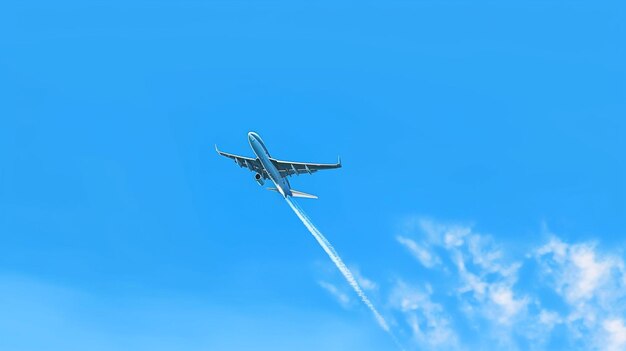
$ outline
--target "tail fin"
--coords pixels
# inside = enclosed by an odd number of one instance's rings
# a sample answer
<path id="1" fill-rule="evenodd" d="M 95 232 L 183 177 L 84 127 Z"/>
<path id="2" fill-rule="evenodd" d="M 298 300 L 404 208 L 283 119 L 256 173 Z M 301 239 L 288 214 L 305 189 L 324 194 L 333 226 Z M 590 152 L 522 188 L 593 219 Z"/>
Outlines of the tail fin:
<path id="1" fill-rule="evenodd" d="M 319 198 L 315 195 L 310 194 L 298 191 L 291 189 L 292 197 L 306 198 L 317 199 Z M 278 189 L 272 187 L 268 187 L 267 190 L 279 192 Z"/>

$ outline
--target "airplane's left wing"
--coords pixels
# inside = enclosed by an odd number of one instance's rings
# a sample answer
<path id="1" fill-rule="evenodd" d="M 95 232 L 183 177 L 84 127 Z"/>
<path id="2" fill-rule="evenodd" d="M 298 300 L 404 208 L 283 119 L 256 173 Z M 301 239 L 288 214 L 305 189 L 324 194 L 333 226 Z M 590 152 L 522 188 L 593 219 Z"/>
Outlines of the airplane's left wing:
<path id="1" fill-rule="evenodd" d="M 261 174 L 264 179 L 268 179 L 267 173 L 263 168 L 260 162 L 256 159 L 248 157 L 241 156 L 220 151 L 215 145 L 217 153 L 228 158 L 232 159 L 241 167 L 245 167 L 254 172 Z"/>
<path id="2" fill-rule="evenodd" d="M 303 162 L 299 162 L 283 161 L 274 159 L 270 159 L 279 171 L 282 177 L 290 176 L 294 174 L 298 175 L 301 174 L 311 174 L 320 170 L 333 169 L 339 168 L 342 166 L 339 158 L 338 162 L 334 164 L 308 163 Z"/>

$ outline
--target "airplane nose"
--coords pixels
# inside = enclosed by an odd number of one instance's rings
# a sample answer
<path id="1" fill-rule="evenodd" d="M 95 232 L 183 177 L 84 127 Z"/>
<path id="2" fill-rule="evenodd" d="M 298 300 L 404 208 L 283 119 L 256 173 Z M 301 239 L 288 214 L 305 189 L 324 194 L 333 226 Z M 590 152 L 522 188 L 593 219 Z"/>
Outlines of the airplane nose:
<path id="1" fill-rule="evenodd" d="M 255 134 L 254 132 L 250 132 L 249 131 L 248 136 L 249 141 L 253 141 L 255 138 Z"/>

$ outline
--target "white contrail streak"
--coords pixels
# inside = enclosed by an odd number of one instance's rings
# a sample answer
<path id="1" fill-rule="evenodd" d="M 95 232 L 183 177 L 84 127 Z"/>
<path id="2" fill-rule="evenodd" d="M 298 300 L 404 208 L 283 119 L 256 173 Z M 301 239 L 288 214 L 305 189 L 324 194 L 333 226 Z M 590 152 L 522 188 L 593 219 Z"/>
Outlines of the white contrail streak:
<path id="1" fill-rule="evenodd" d="M 403 349 L 389 327 L 387 323 L 371 302 L 359 285 L 351 272 L 341 259 L 338 254 L 330 243 L 320 231 L 315 226 L 305 213 L 294 200 L 287 196 L 286 200 L 294 212 L 314 237 L 331 259 L 350 285 L 361 299 L 366 306 L 370 309 L 381 328 L 388 333 L 399 348 Z"/>

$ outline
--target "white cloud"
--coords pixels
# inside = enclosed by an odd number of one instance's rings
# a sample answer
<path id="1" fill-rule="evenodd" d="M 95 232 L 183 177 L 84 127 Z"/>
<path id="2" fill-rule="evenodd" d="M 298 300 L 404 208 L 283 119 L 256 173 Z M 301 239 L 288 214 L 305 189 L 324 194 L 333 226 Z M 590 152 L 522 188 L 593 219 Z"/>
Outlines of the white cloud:
<path id="1" fill-rule="evenodd" d="M 537 249 L 537 259 L 543 265 L 545 274 L 555 279 L 556 290 L 565 297 L 568 302 L 574 304 L 585 302 L 595 297 L 599 287 L 610 282 L 612 270 L 620 270 L 622 263 L 617 259 L 610 257 L 600 257 L 596 252 L 594 245 L 588 243 L 569 245 L 556 238 L 552 238 L 549 243 Z"/>
<path id="2" fill-rule="evenodd" d="M 455 261 L 458 272 L 459 278 L 459 283 L 458 291 L 461 293 L 472 292 L 475 298 L 479 300 L 482 300 L 484 296 L 487 289 L 487 283 L 485 282 L 476 275 L 470 272 L 466 269 L 465 262 L 462 255 L 458 252 L 452 254 Z"/>
<path id="3" fill-rule="evenodd" d="M 449 230 L 444 234 L 444 242 L 447 248 L 456 247 L 461 246 L 464 242 L 464 238 L 469 232 L 470 231 L 458 230 L 453 228 Z"/>
<path id="4" fill-rule="evenodd" d="M 588 299 L 592 298 L 594 293 L 603 281 L 609 276 L 609 272 L 612 267 L 612 263 L 608 261 L 600 261 L 596 259 L 595 254 L 592 248 L 584 246 L 574 246 L 570 249 L 571 253 L 571 261 L 574 267 L 573 277 L 569 277 L 569 279 L 574 279 L 567 282 L 568 288 L 567 296 L 569 300 Z"/>
<path id="5" fill-rule="evenodd" d="M 517 279 L 517 272 L 521 264 L 516 262 L 510 263 L 505 260 L 502 249 L 494 244 L 493 240 L 488 236 L 472 232 L 471 228 L 457 225 L 449 225 L 435 224 L 431 221 L 423 221 L 421 229 L 429 233 L 428 238 L 434 238 L 433 243 L 442 242 L 442 247 L 448 254 L 450 259 L 454 264 L 458 278 L 457 292 L 461 304 L 465 306 L 464 311 L 472 316 L 479 314 L 499 324 L 509 324 L 521 313 L 526 309 L 529 299 L 514 292 L 513 287 Z M 466 293 L 470 293 L 471 301 L 468 301 Z M 437 235 L 444 239 L 440 241 L 436 239 Z"/>
<path id="6" fill-rule="evenodd" d="M 453 225 L 437 223 L 437 222 L 427 219 L 418 219 L 420 220 L 410 222 L 417 222 L 421 231 L 426 234 L 427 239 L 430 244 L 448 247 L 448 248 L 462 245 L 465 237 L 471 232 L 471 228 L 467 226 L 453 224 Z"/>
<path id="7" fill-rule="evenodd" d="M 620 257 L 599 252 L 596 244 L 587 242 L 571 244 L 565 242 L 554 236 L 546 244 L 538 248 L 535 253 L 535 258 L 541 267 L 543 276 L 558 295 L 562 297 L 566 307 L 563 322 L 567 327 L 572 337 L 584 345 L 601 350 L 626 350 L 626 332 L 624 328 L 622 319 L 614 318 L 615 315 L 626 315 L 626 309 L 624 302 L 626 295 L 626 289 L 624 269 L 624 261 Z"/>
<path id="8" fill-rule="evenodd" d="M 348 308 L 351 304 L 352 302 L 350 297 L 344 292 L 339 289 L 334 285 L 330 283 L 323 281 L 319 281 L 319 285 L 332 295 L 344 308 Z"/>
<path id="9" fill-rule="evenodd" d="M 492 321 L 506 325 L 511 323 L 520 313 L 524 311 L 529 301 L 528 297 L 516 297 L 510 282 L 507 282 L 507 277 L 500 277 L 500 279 L 490 282 L 485 281 L 478 275 L 467 270 L 463 261 L 457 258 L 457 265 L 459 277 L 459 287 L 458 289 L 460 302 L 466 304 L 470 302 L 471 306 L 466 306 L 465 312 L 472 315 L 478 313 Z M 469 292 L 473 298 L 470 300 L 463 294 Z"/>
<path id="10" fill-rule="evenodd" d="M 506 260 L 502 251 L 502 249 L 496 246 L 490 237 L 478 234 L 470 234 L 467 239 L 467 250 L 471 258 L 472 263 L 488 273 L 496 273 L 505 278 L 514 278 L 519 265 L 518 263 L 514 263 L 507 266 L 504 262 Z"/>
<path id="11" fill-rule="evenodd" d="M 378 289 L 378 284 L 374 282 L 374 281 L 363 276 L 359 268 L 355 266 L 350 266 L 351 271 L 358 283 L 364 290 L 375 291 Z"/>
<path id="12" fill-rule="evenodd" d="M 400 280 L 394 287 L 390 298 L 391 306 L 402 312 L 405 322 L 411 330 L 411 334 L 414 340 L 419 346 L 431 349 L 454 349 L 458 348 L 458 338 L 452 327 L 451 319 L 445 312 L 442 305 L 432 301 L 430 294 L 432 293 L 432 289 L 428 284 L 425 288 L 421 289 L 414 286 L 410 286 Z"/>
<path id="13" fill-rule="evenodd" d="M 432 220 L 412 219 L 410 227 L 420 231 L 413 233 L 406 232 L 396 238 L 422 265 L 446 277 L 441 280 L 435 279 L 424 282 L 425 277 L 416 277 L 412 280 L 404 278 L 408 282 L 415 281 L 429 289 L 407 288 L 408 284 L 395 288 L 392 297 L 394 304 L 403 314 L 407 327 L 417 340 L 426 340 L 433 325 L 445 325 L 444 331 L 457 339 L 472 338 L 472 334 L 455 332 L 451 321 L 463 321 L 481 336 L 473 341 L 479 343 L 481 349 L 543 349 L 554 336 L 570 349 L 626 350 L 626 328 L 623 323 L 626 312 L 626 271 L 623 257 L 600 252 L 596 244 L 588 242 L 568 243 L 553 235 L 549 240 L 526 253 L 514 254 L 504 246 L 498 245 L 491 236 L 478 233 L 468 226 L 438 223 Z M 448 323 L 439 324 L 428 319 L 425 311 L 431 311 Z M 445 303 L 434 304 L 432 300 L 447 299 Z M 566 335 L 552 332 L 557 328 L 561 331 L 566 330 Z"/>
<path id="14" fill-rule="evenodd" d="M 429 250 L 410 239 L 402 236 L 397 236 L 396 238 L 399 243 L 406 247 L 413 256 L 424 266 L 428 268 L 432 268 L 440 262 L 439 258 L 433 253 L 429 252 Z"/>
<path id="15" fill-rule="evenodd" d="M 469 226 L 437 223 L 431 220 L 413 220 L 409 226 L 414 232 L 405 231 L 395 237 L 400 246 L 430 271 L 427 275 L 397 276 L 391 288 L 379 285 L 360 274 L 359 270 L 352 266 L 355 278 L 364 289 L 373 290 L 378 294 L 388 294 L 388 313 L 394 317 L 393 323 L 399 335 L 410 340 L 417 349 L 482 349 L 541 350 L 555 346 L 575 350 L 600 350 L 607 351 L 626 350 L 626 270 L 623 256 L 614 252 L 601 252 L 598 242 L 568 242 L 553 234 L 546 240 L 538 243 L 524 252 L 509 249 L 490 236 L 478 232 Z M 350 296 L 331 284 L 319 283 L 345 307 L 350 307 L 352 303 Z"/>
<path id="16" fill-rule="evenodd" d="M 606 341 L 606 351 L 617 351 L 626 349 L 626 328 L 622 319 L 617 318 L 615 319 L 608 319 L 603 322 L 603 328 L 606 332 L 607 336 Z"/>
<path id="17" fill-rule="evenodd" d="M 512 288 L 506 285 L 491 285 L 489 294 L 490 299 L 496 308 L 489 312 L 493 313 L 492 318 L 498 321 L 498 323 L 505 324 L 510 324 L 515 317 L 525 309 L 528 302 L 528 297 L 515 298 Z"/>
<path id="18" fill-rule="evenodd" d="M 555 325 L 562 323 L 562 319 L 559 314 L 553 311 L 550 311 L 542 309 L 539 314 L 538 318 L 541 325 L 550 331 L 554 328 Z"/>

